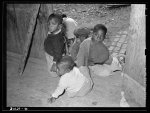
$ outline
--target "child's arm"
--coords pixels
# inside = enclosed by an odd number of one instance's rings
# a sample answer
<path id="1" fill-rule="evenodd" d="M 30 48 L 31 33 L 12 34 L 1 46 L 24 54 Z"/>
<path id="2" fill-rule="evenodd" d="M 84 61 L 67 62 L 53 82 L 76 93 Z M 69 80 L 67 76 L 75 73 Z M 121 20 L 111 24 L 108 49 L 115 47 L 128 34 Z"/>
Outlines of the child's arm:
<path id="1" fill-rule="evenodd" d="M 58 97 L 59 96 L 63 93 L 66 88 L 66 81 L 63 80 L 65 79 L 60 78 L 60 80 L 57 88 L 48 100 L 48 102 L 53 103 Z"/>

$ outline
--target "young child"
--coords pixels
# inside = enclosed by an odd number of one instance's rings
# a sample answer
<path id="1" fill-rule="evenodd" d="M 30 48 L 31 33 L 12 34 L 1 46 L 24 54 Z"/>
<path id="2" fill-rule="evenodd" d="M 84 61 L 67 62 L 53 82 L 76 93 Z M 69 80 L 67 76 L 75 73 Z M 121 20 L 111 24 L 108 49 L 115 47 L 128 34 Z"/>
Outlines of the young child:
<path id="1" fill-rule="evenodd" d="M 76 60 L 76 57 L 78 53 L 80 45 L 83 41 L 84 39 L 85 41 L 86 37 L 87 39 L 90 33 L 90 29 L 85 27 L 83 28 L 79 28 L 74 30 L 74 34 L 76 38 L 75 39 L 75 40 L 70 49 L 70 53 L 74 61 Z"/>
<path id="2" fill-rule="evenodd" d="M 44 42 L 44 46 L 46 58 L 47 59 L 48 69 L 49 72 L 54 71 L 55 73 L 56 69 L 56 64 L 57 60 L 61 59 L 62 56 L 65 51 L 65 43 L 64 34 L 61 29 L 62 27 L 62 22 L 63 20 L 61 15 L 57 14 L 54 14 L 54 13 L 50 15 L 48 19 L 48 29 L 49 31 L 47 37 Z"/>
<path id="3" fill-rule="evenodd" d="M 104 38 L 105 40 L 105 36 L 107 32 L 107 28 L 104 25 L 100 24 L 96 24 L 98 25 L 95 25 L 93 30 L 92 37 L 90 37 L 86 39 L 80 44 L 80 48 L 78 53 L 77 56 L 77 64 L 79 67 L 82 66 L 87 66 L 97 64 L 102 64 L 108 60 L 109 58 L 109 51 L 105 45 L 103 43 Z"/>
<path id="4" fill-rule="evenodd" d="M 60 77 L 59 83 L 57 88 L 48 100 L 48 102 L 52 103 L 53 102 L 65 91 L 67 92 L 68 96 L 72 98 L 73 97 L 83 96 L 90 92 L 93 86 L 93 84 L 92 80 L 90 76 L 89 69 L 86 67 L 82 67 L 78 68 L 76 67 L 74 62 L 71 56 L 66 56 L 68 55 L 64 56 L 61 60 L 57 62 L 57 73 Z"/>
<path id="5" fill-rule="evenodd" d="M 108 75 L 113 71 L 117 70 L 121 70 L 119 63 L 117 59 L 118 58 L 113 57 L 109 55 L 109 51 L 105 45 L 104 45 L 103 41 L 105 38 L 107 32 L 107 28 L 103 25 L 102 24 L 98 24 L 94 26 L 92 37 L 86 39 L 81 43 L 79 51 L 77 57 L 77 66 L 89 66 L 89 68 L 97 74 L 101 76 L 102 75 L 106 74 Z M 99 70 L 101 71 L 98 71 Z"/>
<path id="6" fill-rule="evenodd" d="M 66 14 L 62 14 L 63 22 L 65 24 L 66 28 L 66 36 L 68 40 L 68 49 L 69 47 L 68 51 L 70 54 L 70 48 L 73 43 L 75 38 L 74 34 L 74 30 L 77 28 L 78 24 L 73 18 L 67 17 L 67 15 Z"/>

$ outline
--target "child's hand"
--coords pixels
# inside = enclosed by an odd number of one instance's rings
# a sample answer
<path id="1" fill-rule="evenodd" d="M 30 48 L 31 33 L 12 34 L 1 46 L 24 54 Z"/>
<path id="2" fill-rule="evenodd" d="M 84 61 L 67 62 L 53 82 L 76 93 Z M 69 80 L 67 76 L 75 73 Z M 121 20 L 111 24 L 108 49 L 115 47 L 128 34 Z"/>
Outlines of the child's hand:
<path id="1" fill-rule="evenodd" d="M 48 99 L 48 103 L 52 103 L 55 102 L 56 98 L 55 97 L 51 97 L 49 98 Z"/>
<path id="2" fill-rule="evenodd" d="M 54 62 L 51 68 L 52 73 L 53 72 L 56 72 L 57 68 L 56 67 L 56 63 Z"/>

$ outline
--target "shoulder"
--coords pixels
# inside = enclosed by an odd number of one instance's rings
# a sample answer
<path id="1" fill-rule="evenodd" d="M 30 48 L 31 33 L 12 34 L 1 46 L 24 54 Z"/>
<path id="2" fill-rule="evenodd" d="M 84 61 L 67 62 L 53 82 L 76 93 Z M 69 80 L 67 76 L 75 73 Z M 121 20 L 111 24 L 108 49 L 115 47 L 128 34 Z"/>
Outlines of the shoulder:
<path id="1" fill-rule="evenodd" d="M 67 73 L 61 76 L 59 81 L 62 82 L 66 82 L 70 74 L 71 73 Z"/>
<path id="2" fill-rule="evenodd" d="M 91 42 L 91 37 L 90 37 L 86 39 L 80 44 L 88 43 Z"/>
<path id="3" fill-rule="evenodd" d="M 90 37 L 86 39 L 79 45 L 82 46 L 88 46 L 91 42 L 91 37 Z"/>

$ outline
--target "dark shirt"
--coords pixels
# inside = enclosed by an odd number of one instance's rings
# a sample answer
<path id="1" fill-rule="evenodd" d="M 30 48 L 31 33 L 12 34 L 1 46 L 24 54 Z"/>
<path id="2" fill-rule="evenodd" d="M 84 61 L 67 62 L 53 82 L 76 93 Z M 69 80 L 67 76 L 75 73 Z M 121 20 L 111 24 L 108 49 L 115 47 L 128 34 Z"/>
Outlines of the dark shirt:
<path id="1" fill-rule="evenodd" d="M 61 59 L 63 52 L 64 54 L 65 47 L 65 43 L 63 42 L 65 42 L 64 38 L 64 34 L 61 32 L 57 34 L 48 34 L 48 35 L 44 42 L 44 48 L 46 52 L 50 55 L 54 57 L 53 61 L 55 61 L 55 62 L 60 59 Z"/>
<path id="2" fill-rule="evenodd" d="M 88 59 L 89 65 L 96 64 L 104 64 L 106 60 L 107 61 L 109 58 L 109 51 L 105 45 L 101 42 L 92 42 L 90 46 L 89 54 L 89 58 Z"/>

